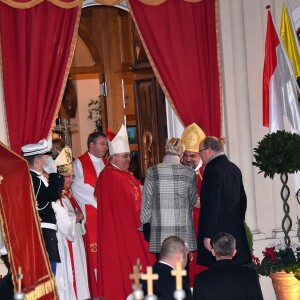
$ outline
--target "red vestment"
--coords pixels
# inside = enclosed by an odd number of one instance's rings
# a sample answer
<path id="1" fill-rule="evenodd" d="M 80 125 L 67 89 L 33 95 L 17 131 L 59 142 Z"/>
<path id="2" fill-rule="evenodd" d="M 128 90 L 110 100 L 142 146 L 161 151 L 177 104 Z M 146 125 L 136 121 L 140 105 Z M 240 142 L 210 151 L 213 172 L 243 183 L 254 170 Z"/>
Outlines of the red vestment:
<path id="1" fill-rule="evenodd" d="M 86 234 L 84 239 L 85 243 L 87 259 L 87 263 L 89 282 L 91 296 L 95 296 L 97 292 L 96 279 L 94 270 L 97 269 L 97 209 L 91 205 L 85 205 L 86 217 Z M 97 178 L 97 174 L 95 168 L 91 159 L 87 151 L 83 155 L 78 158 L 82 165 L 84 179 L 84 183 L 88 184 L 94 188 Z M 104 158 L 102 158 L 104 163 L 108 161 Z"/>
<path id="2" fill-rule="evenodd" d="M 192 253 L 193 259 L 190 261 L 189 266 L 189 276 L 190 286 L 192 287 L 194 283 L 194 278 L 199 272 L 203 271 L 208 268 L 197 264 L 197 251 L 193 251 Z M 194 207 L 192 212 L 193 214 L 193 220 L 196 239 L 198 242 L 198 224 L 200 212 L 200 209 Z M 197 192 L 199 196 L 200 194 L 202 182 L 202 178 L 204 170 L 204 166 L 203 164 L 197 172 Z"/>
<path id="3" fill-rule="evenodd" d="M 146 271 L 146 266 L 152 266 L 155 260 L 155 256 L 148 252 L 149 245 L 144 239 L 142 232 L 137 231 L 140 225 L 141 190 L 139 181 L 129 172 L 120 170 L 108 163 L 100 174 L 96 183 L 95 194 L 98 205 L 98 250 L 97 254 L 98 268 L 98 277 L 97 284 L 100 297 L 111 300 L 118 300 L 125 299 L 132 291 L 131 285 L 134 283 L 129 278 L 138 257 L 142 268 L 142 272 Z"/>

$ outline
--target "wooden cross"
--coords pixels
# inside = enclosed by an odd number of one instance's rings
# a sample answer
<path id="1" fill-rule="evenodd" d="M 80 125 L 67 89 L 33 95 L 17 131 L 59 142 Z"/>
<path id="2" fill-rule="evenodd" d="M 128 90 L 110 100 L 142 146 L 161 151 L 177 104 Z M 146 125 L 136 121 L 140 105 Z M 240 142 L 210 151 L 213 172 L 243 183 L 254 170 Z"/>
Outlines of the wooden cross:
<path id="1" fill-rule="evenodd" d="M 152 267 L 150 266 L 147 267 L 147 272 L 146 274 L 142 274 L 141 277 L 143 280 L 147 280 L 147 294 L 151 296 L 153 295 L 153 280 L 157 280 L 159 276 L 157 275 L 159 274 L 153 274 L 152 271 Z"/>
<path id="2" fill-rule="evenodd" d="M 187 271 L 182 269 L 181 263 L 178 260 L 176 264 L 176 269 L 171 271 L 171 275 L 176 277 L 176 290 L 182 290 L 182 277 L 187 275 Z"/>
<path id="3" fill-rule="evenodd" d="M 17 290 L 20 294 L 21 292 L 21 283 L 23 276 L 23 274 L 21 272 L 21 268 L 19 265 L 18 270 L 18 272 L 16 278 L 17 276 L 18 288 Z"/>
<path id="4" fill-rule="evenodd" d="M 140 267 L 138 265 L 134 265 L 133 268 L 133 273 L 129 275 L 129 278 L 134 280 L 134 290 L 138 290 L 140 285 L 140 276 L 141 278 L 139 271 L 140 271 Z"/>

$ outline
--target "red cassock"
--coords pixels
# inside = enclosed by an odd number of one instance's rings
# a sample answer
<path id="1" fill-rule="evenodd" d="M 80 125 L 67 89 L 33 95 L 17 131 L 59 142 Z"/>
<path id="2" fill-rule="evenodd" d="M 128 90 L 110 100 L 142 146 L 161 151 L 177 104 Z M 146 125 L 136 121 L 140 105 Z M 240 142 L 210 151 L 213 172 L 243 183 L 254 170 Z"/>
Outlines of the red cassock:
<path id="1" fill-rule="evenodd" d="M 145 272 L 147 266 L 151 266 L 155 261 L 155 256 L 148 252 L 149 245 L 144 239 L 142 232 L 137 231 L 140 225 L 141 190 L 139 181 L 129 172 L 120 170 L 108 163 L 106 167 L 101 172 L 96 183 L 95 194 L 98 204 L 98 260 L 98 278 L 97 283 L 99 296 L 111 300 L 118 300 L 125 299 L 132 291 L 131 287 L 133 283 L 129 278 L 138 257 L 142 268 L 142 272 Z"/>
<path id="2" fill-rule="evenodd" d="M 189 266 L 189 279 L 191 287 L 192 287 L 194 283 L 194 279 L 195 275 L 202 271 L 203 271 L 208 268 L 197 264 L 197 251 L 193 251 L 195 252 L 192 252 L 193 259 L 190 261 Z M 198 222 L 200 213 L 200 209 L 194 207 L 193 210 L 193 220 L 196 238 L 198 241 Z M 199 196 L 200 194 L 201 186 L 202 182 L 202 178 L 204 170 L 204 166 L 203 164 L 197 172 L 197 192 Z"/>

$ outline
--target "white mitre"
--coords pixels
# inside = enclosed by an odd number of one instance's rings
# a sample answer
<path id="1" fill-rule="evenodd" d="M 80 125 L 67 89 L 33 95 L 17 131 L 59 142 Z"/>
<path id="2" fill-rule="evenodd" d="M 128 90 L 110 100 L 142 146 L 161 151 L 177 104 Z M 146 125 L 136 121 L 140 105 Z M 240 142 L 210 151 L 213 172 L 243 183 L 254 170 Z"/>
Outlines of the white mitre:
<path id="1" fill-rule="evenodd" d="M 117 134 L 111 141 L 108 139 L 109 152 L 110 156 L 114 155 L 115 154 L 126 153 L 130 153 L 127 131 L 126 132 L 126 128 L 122 123 L 122 125 L 118 133 Z"/>

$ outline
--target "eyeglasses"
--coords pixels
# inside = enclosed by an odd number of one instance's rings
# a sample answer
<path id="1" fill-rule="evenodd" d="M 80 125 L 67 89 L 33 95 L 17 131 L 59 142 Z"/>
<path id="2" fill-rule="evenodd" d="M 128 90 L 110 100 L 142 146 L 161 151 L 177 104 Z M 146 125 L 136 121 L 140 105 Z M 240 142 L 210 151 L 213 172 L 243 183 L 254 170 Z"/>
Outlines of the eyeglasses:
<path id="1" fill-rule="evenodd" d="M 64 178 L 70 178 L 75 179 L 75 175 L 63 175 Z"/>
<path id="2" fill-rule="evenodd" d="M 202 148 L 204 149 L 199 150 L 199 154 L 203 151 L 208 149 L 210 147 L 205 147 L 207 148 Z"/>
<path id="3" fill-rule="evenodd" d="M 119 156 L 123 158 L 123 159 L 127 159 L 130 158 L 130 154 L 115 154 L 115 156 Z"/>

